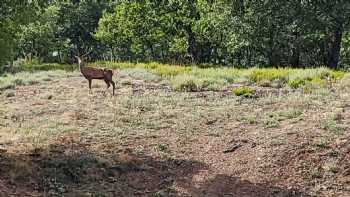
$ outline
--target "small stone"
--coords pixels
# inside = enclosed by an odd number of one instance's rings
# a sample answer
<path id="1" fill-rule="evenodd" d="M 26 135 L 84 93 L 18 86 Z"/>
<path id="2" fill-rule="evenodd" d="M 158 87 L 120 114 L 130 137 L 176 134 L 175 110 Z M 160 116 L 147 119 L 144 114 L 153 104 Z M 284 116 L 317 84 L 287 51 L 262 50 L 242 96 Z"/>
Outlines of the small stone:
<path id="1" fill-rule="evenodd" d="M 6 94 L 6 97 L 10 98 L 8 97 L 14 97 L 15 95 L 15 93 L 14 92 L 10 92 Z"/>

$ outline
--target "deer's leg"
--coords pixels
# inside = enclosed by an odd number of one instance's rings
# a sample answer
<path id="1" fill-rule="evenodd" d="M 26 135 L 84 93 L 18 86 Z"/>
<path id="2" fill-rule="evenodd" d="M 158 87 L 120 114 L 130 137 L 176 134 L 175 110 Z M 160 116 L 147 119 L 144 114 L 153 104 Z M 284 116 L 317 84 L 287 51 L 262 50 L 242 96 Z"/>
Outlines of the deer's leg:
<path id="1" fill-rule="evenodd" d="M 92 79 L 88 79 L 89 85 L 89 94 L 93 93 L 92 92 L 91 87 L 92 83 Z"/>
<path id="2" fill-rule="evenodd" d="M 107 86 L 107 90 L 110 86 L 110 82 L 109 81 L 105 79 L 106 80 L 104 80 Z"/>
<path id="3" fill-rule="evenodd" d="M 115 95 L 115 82 L 112 80 L 110 80 L 111 85 L 112 83 L 113 89 L 113 95 Z"/>

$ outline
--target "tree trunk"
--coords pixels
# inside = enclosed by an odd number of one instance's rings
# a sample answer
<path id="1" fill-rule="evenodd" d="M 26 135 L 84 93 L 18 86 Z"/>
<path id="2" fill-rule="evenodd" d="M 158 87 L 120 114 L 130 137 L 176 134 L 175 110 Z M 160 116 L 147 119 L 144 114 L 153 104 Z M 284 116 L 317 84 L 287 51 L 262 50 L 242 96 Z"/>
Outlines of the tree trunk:
<path id="1" fill-rule="evenodd" d="M 269 35 L 268 48 L 269 46 L 268 53 L 268 57 L 269 65 L 267 66 L 276 67 L 277 67 L 277 63 L 275 51 L 275 43 L 274 45 L 275 41 L 274 36 L 275 29 L 276 29 L 274 24 L 273 23 L 269 30 Z"/>
<path id="2" fill-rule="evenodd" d="M 299 46 L 296 46 L 292 48 L 292 51 L 291 62 L 290 62 L 292 67 L 294 68 L 298 68 L 302 67 L 301 63 L 300 62 L 300 53 Z"/>
<path id="3" fill-rule="evenodd" d="M 292 48 L 292 54 L 290 63 L 293 68 L 301 67 L 300 60 L 300 48 L 298 38 L 299 40 L 299 32 L 295 31 L 294 33 L 293 31 L 294 38 Z"/>
<path id="4" fill-rule="evenodd" d="M 186 29 L 188 36 L 188 48 L 187 50 L 188 52 L 191 56 L 194 62 L 197 63 L 198 61 L 197 44 L 195 36 L 190 26 L 188 26 L 184 29 Z"/>
<path id="5" fill-rule="evenodd" d="M 342 39 L 343 31 L 342 25 L 339 25 L 332 33 L 331 39 L 329 43 L 328 54 L 327 62 L 328 66 L 329 67 L 333 69 L 337 69 L 338 67 L 340 53 L 341 47 L 341 43 Z"/>

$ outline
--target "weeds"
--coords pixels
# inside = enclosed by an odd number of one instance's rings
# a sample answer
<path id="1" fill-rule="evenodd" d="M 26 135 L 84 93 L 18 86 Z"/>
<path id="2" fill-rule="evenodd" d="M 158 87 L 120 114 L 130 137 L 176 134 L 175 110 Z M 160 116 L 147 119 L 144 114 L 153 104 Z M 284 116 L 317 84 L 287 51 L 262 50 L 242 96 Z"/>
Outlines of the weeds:
<path id="1" fill-rule="evenodd" d="M 235 89 L 234 90 L 233 88 L 232 93 L 237 96 L 241 96 L 244 97 L 249 98 L 253 97 L 254 93 L 254 90 L 248 87 L 240 87 Z"/>
<path id="2" fill-rule="evenodd" d="M 328 119 L 326 120 L 321 123 L 321 128 L 327 131 L 331 131 L 330 132 L 336 135 L 343 135 L 345 129 L 341 126 L 343 125 L 338 124 L 336 120 L 330 119 Z"/>
<path id="3" fill-rule="evenodd" d="M 239 121 L 241 121 L 245 123 L 253 125 L 253 124 L 257 124 L 258 122 L 256 115 L 248 115 L 244 116 L 243 115 L 240 119 L 239 117 Z"/>
<path id="4" fill-rule="evenodd" d="M 274 117 L 269 117 L 263 120 L 263 125 L 264 123 L 265 128 L 276 128 L 280 126 L 280 124 L 279 120 Z"/>
<path id="5" fill-rule="evenodd" d="M 284 110 L 273 112 L 268 112 L 266 117 L 263 121 L 265 128 L 274 128 L 279 127 L 281 121 L 283 121 L 289 119 L 294 119 L 298 117 L 302 114 L 302 111 L 301 111 L 297 109 L 286 109 L 288 110 Z"/>

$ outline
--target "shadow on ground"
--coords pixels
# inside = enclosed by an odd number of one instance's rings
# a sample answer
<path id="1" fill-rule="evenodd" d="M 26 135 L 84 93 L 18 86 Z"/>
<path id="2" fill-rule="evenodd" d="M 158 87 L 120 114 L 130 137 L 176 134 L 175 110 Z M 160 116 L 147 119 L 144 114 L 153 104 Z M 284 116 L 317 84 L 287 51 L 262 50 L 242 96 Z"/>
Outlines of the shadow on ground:
<path id="1" fill-rule="evenodd" d="M 88 149 L 88 145 L 73 140 L 59 139 L 56 143 L 40 149 L 36 149 L 24 154 L 8 153 L 4 152 L 0 153 L 0 196 L 121 196 L 238 196 L 245 197 L 276 196 L 280 197 L 299 196 L 307 196 L 297 191 L 293 191 L 262 184 L 254 184 L 248 181 L 244 181 L 239 178 L 220 174 L 202 183 L 193 183 L 193 176 L 204 170 L 208 170 L 208 166 L 200 162 L 188 160 L 166 159 L 154 158 L 141 154 L 137 154 L 130 150 L 126 149 L 112 154 L 95 153 Z"/>

